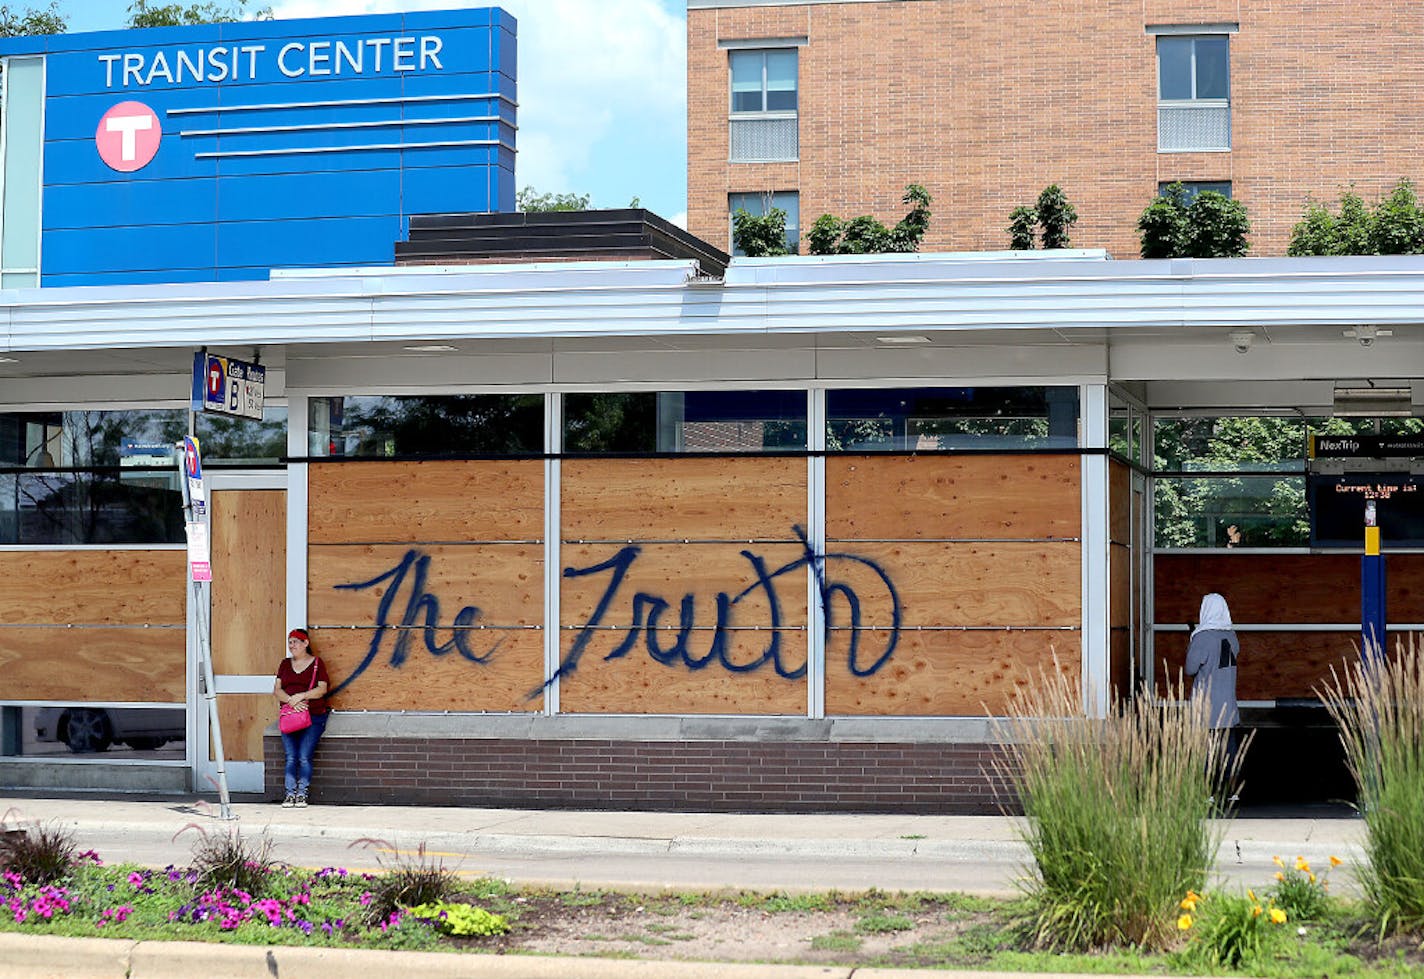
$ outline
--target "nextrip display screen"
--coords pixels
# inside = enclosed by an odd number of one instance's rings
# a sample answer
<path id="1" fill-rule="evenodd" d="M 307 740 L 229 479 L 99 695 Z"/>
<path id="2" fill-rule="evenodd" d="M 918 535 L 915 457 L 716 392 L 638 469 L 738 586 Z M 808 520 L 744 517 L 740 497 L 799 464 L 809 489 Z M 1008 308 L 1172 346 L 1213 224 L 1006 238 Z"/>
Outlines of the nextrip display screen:
<path id="1" fill-rule="evenodd" d="M 40 275 L 42 286 L 264 279 L 272 268 L 389 264 L 412 213 L 496 211 L 513 209 L 516 95 L 515 20 L 499 8 L 103 32 L 0 40 L 0 57 L 44 59 L 44 79 Z"/>
<path id="2" fill-rule="evenodd" d="M 1343 475 L 1309 474 L 1308 481 L 1312 547 L 1362 549 L 1364 545 L 1364 528 L 1366 501 L 1374 501 L 1384 549 L 1424 547 L 1424 477 L 1406 472 L 1389 473 L 1354 473 Z"/>

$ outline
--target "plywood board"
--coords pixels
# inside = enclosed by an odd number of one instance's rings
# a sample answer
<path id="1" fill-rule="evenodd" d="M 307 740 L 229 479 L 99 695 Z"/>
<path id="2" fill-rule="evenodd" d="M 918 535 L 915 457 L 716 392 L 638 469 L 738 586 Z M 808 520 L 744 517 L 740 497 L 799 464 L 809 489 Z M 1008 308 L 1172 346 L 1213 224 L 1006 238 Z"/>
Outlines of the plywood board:
<path id="1" fill-rule="evenodd" d="M 1120 627 L 1128 627 L 1131 623 L 1132 597 L 1132 572 L 1131 555 L 1128 548 L 1119 544 L 1112 544 L 1109 549 L 1110 605 L 1110 625 L 1115 628 Z"/>
<path id="2" fill-rule="evenodd" d="M 0 628 L 0 674 L 6 700 L 49 700 L 83 702 L 184 702 L 186 695 L 186 636 L 184 628 L 6 628 Z"/>
<path id="3" fill-rule="evenodd" d="M 663 662 L 653 659 L 646 646 L 641 644 L 618 659 L 606 660 L 601 649 L 590 649 L 578 661 L 576 670 L 560 678 L 560 710 L 566 713 L 805 715 L 808 706 L 806 678 L 780 676 L 768 655 L 773 638 L 770 633 L 737 632 L 726 635 L 729 660 L 743 665 L 761 663 L 756 669 L 733 673 L 715 656 L 695 668 L 676 655 Z M 782 630 L 775 639 L 783 672 L 794 672 L 806 664 L 806 632 Z M 689 636 L 689 650 L 700 658 L 708 656 L 712 636 L 706 632 Z M 566 653 L 577 634 L 564 634 L 563 647 Z"/>
<path id="4" fill-rule="evenodd" d="M 263 731 L 277 720 L 278 708 L 276 699 L 271 694 L 220 694 L 217 699 L 224 749 L 225 760 L 232 762 L 263 762 Z M 209 753 L 210 761 L 216 758 L 210 738 Z"/>
<path id="5" fill-rule="evenodd" d="M 124 550 L 0 551 L 0 624 L 118 625 L 172 625 L 185 623 L 186 559 L 182 550 Z"/>
<path id="6" fill-rule="evenodd" d="M 311 464 L 309 471 L 309 543 L 389 543 L 485 541 L 537 541 L 543 538 L 544 508 L 544 466 L 541 460 L 485 461 L 433 461 L 413 462 L 351 462 Z"/>
<path id="7" fill-rule="evenodd" d="M 1109 675 L 1111 686 L 1110 697 L 1115 700 L 1124 700 L 1131 694 L 1133 687 L 1132 681 L 1131 638 L 1128 630 L 1115 628 L 1110 631 L 1109 642 Z"/>
<path id="8" fill-rule="evenodd" d="M 462 613 L 468 625 L 543 625 L 543 545 L 507 544 L 479 545 L 369 545 L 312 545 L 308 555 L 309 595 L 308 620 L 312 627 L 351 626 L 375 627 L 380 624 L 380 607 L 389 601 L 385 625 L 424 624 L 431 615 L 440 626 L 451 626 Z M 375 582 L 360 590 L 336 586 Z M 464 609 L 478 609 L 476 616 Z"/>
<path id="9" fill-rule="evenodd" d="M 223 490 L 212 493 L 210 508 L 213 579 L 211 606 L 211 637 L 215 672 L 219 674 L 248 674 L 265 672 L 285 648 L 286 618 L 286 493 L 281 490 Z"/>
<path id="10" fill-rule="evenodd" d="M 1132 491 L 1131 484 L 1131 469 L 1125 464 L 1114 460 L 1109 463 L 1109 524 L 1110 538 L 1115 544 L 1131 544 Z"/>
<path id="11" fill-rule="evenodd" d="M 992 455 L 982 456 L 831 456 L 826 459 L 827 501 L 827 536 L 829 540 L 972 539 L 1078 538 L 1081 524 L 1079 458 L 1071 455 Z"/>
<path id="12" fill-rule="evenodd" d="M 689 456 L 670 459 L 633 459 L 567 460 L 562 463 L 561 530 L 564 540 L 797 540 L 793 527 L 807 526 L 807 460 L 783 457 L 715 458 Z"/>
<path id="13" fill-rule="evenodd" d="M 312 646 L 326 662 L 335 693 L 331 705 L 340 710 L 491 712 L 521 712 L 542 710 L 544 671 L 543 631 L 539 629 L 517 630 L 465 630 L 461 635 L 468 651 L 483 662 L 472 661 L 454 643 L 454 634 L 449 628 L 429 632 L 429 642 L 446 651 L 436 654 L 429 649 L 425 630 L 372 629 L 312 629 Z M 403 649 L 400 644 L 402 634 L 406 637 Z"/>
<path id="14" fill-rule="evenodd" d="M 826 671 L 826 710 L 829 715 L 885 716 L 983 716 L 987 713 L 1002 714 L 1015 689 L 1054 667 L 1054 655 L 1062 671 L 1076 680 L 1080 673 L 1080 634 L 1075 631 L 954 631 L 906 633 L 890 658 L 871 676 L 856 676 L 848 669 L 845 651 L 828 644 Z"/>
<path id="15" fill-rule="evenodd" d="M 1080 623 L 1081 591 L 1080 546 L 1075 542 L 1031 542 L 969 543 L 914 542 L 896 543 L 848 542 L 829 545 L 824 577 L 830 593 L 832 627 L 849 625 L 853 602 L 835 586 L 847 587 L 854 593 L 863 625 L 891 626 L 897 597 L 901 623 L 910 627 L 935 625 L 1076 626 Z"/>
<path id="16" fill-rule="evenodd" d="M 1157 555 L 1154 559 L 1155 618 L 1156 623 L 1184 623 L 1197 618 L 1202 594 L 1215 591 L 1226 597 L 1235 622 L 1267 624 L 1347 623 L 1360 620 L 1360 559 L 1358 555 L 1331 554 L 1258 554 L 1239 552 L 1235 553 Z M 1396 554 L 1387 556 L 1387 600 L 1392 618 L 1418 622 L 1424 608 L 1424 554 Z"/>
<path id="17" fill-rule="evenodd" d="M 800 628 L 806 623 L 809 574 L 804 563 L 804 549 L 795 544 L 696 544 L 564 545 L 561 551 L 563 570 L 560 600 L 560 621 L 562 626 L 630 626 L 636 621 L 646 623 L 655 612 L 658 628 L 676 631 L 682 627 L 682 608 L 690 596 L 691 623 L 699 630 L 712 631 L 718 623 L 719 595 L 726 595 L 725 626 L 770 629 L 775 623 Z M 773 578 L 783 568 L 790 569 Z"/>
<path id="18" fill-rule="evenodd" d="M 1283 698 L 1306 698 L 1316 696 L 1316 689 L 1329 681 L 1331 664 L 1341 667 L 1357 661 L 1358 631 L 1345 633 L 1242 632 L 1238 634 L 1241 644 L 1238 666 L 1238 700 L 1271 700 Z M 1175 683 L 1184 666 L 1188 637 L 1186 633 L 1158 633 L 1155 638 L 1155 677 L 1159 693 L 1164 695 L 1167 677 Z"/>

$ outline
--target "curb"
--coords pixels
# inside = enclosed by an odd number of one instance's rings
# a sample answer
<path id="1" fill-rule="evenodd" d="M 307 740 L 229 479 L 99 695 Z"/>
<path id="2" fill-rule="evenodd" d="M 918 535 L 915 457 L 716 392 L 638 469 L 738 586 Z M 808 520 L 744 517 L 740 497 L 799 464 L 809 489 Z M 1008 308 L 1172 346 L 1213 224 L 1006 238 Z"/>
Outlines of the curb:
<path id="1" fill-rule="evenodd" d="M 348 979 L 355 975 L 419 974 L 423 979 L 731 979 L 1041 979 L 1080 979 L 1072 974 L 1046 973 L 1031 975 L 997 972 L 625 959 L 374 950 L 76 938 L 0 933 L 0 975 L 7 979 L 190 979 L 194 976 L 221 976 L 225 979 L 268 979 L 283 975 L 314 979 Z M 1161 979 L 1161 977 L 1121 976 L 1112 979 Z"/>

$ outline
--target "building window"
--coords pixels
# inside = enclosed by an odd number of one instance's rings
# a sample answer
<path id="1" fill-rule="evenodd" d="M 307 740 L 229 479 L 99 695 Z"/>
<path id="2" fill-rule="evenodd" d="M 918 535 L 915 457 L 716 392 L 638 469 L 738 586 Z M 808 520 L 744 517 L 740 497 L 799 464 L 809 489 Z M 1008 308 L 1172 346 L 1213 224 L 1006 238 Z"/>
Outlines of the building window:
<path id="1" fill-rule="evenodd" d="M 309 403 L 309 451 L 312 456 L 371 458 L 535 455 L 543 452 L 543 395 L 482 395 L 432 396 L 352 396 L 310 399 Z"/>
<path id="2" fill-rule="evenodd" d="M 1159 141 L 1158 152 L 1209 151 L 1227 151 L 1231 148 L 1229 65 L 1229 40 L 1226 34 L 1203 35 L 1161 35 L 1157 36 Z"/>
<path id="3" fill-rule="evenodd" d="M 1077 447 L 1079 439 L 1078 389 L 1074 387 L 968 387 L 960 388 L 860 389 L 827 391 L 826 448 L 832 452 L 980 450 L 1015 450 Z"/>
<path id="4" fill-rule="evenodd" d="M 798 129 L 798 53 L 795 47 L 761 50 L 736 50 L 729 52 L 731 84 L 730 97 L 730 162 L 765 162 L 796 161 L 799 156 Z"/>
<path id="5" fill-rule="evenodd" d="M 799 193 L 792 190 L 767 193 L 735 193 L 729 195 L 729 241 L 731 220 L 738 210 L 743 210 L 754 216 L 763 216 L 775 207 L 786 213 L 785 239 L 788 253 L 798 254 L 799 236 Z M 730 253 L 735 256 L 744 256 L 745 252 L 737 248 L 733 239 Z"/>
<path id="6" fill-rule="evenodd" d="M 1170 187 L 1175 183 L 1179 183 L 1184 191 L 1184 202 L 1190 205 L 1200 193 L 1207 191 L 1218 193 L 1228 199 L 1232 198 L 1232 185 L 1230 181 L 1160 181 L 1158 185 L 1159 196 L 1166 196 Z"/>
<path id="7" fill-rule="evenodd" d="M 807 449 L 807 401 L 805 391 L 761 390 L 757 391 L 677 391 L 622 393 L 569 393 L 564 396 L 564 451 L 573 454 L 715 453 L 759 453 Z"/>

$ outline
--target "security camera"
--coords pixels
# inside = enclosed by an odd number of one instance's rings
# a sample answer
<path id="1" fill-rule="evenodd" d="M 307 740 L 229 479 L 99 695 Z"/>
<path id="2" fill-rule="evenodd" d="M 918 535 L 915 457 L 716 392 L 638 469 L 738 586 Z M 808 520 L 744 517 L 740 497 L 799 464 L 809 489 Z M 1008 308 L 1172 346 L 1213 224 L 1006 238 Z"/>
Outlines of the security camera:
<path id="1" fill-rule="evenodd" d="M 1374 343 L 1378 334 L 1378 328 L 1372 324 L 1363 324 L 1355 327 L 1355 332 L 1356 338 L 1362 347 L 1371 347 Z"/>
<path id="2" fill-rule="evenodd" d="M 1229 339 L 1237 353 L 1242 354 L 1246 354 L 1250 349 L 1254 340 L 1254 333 L 1250 331 L 1237 331 L 1229 334 Z"/>

